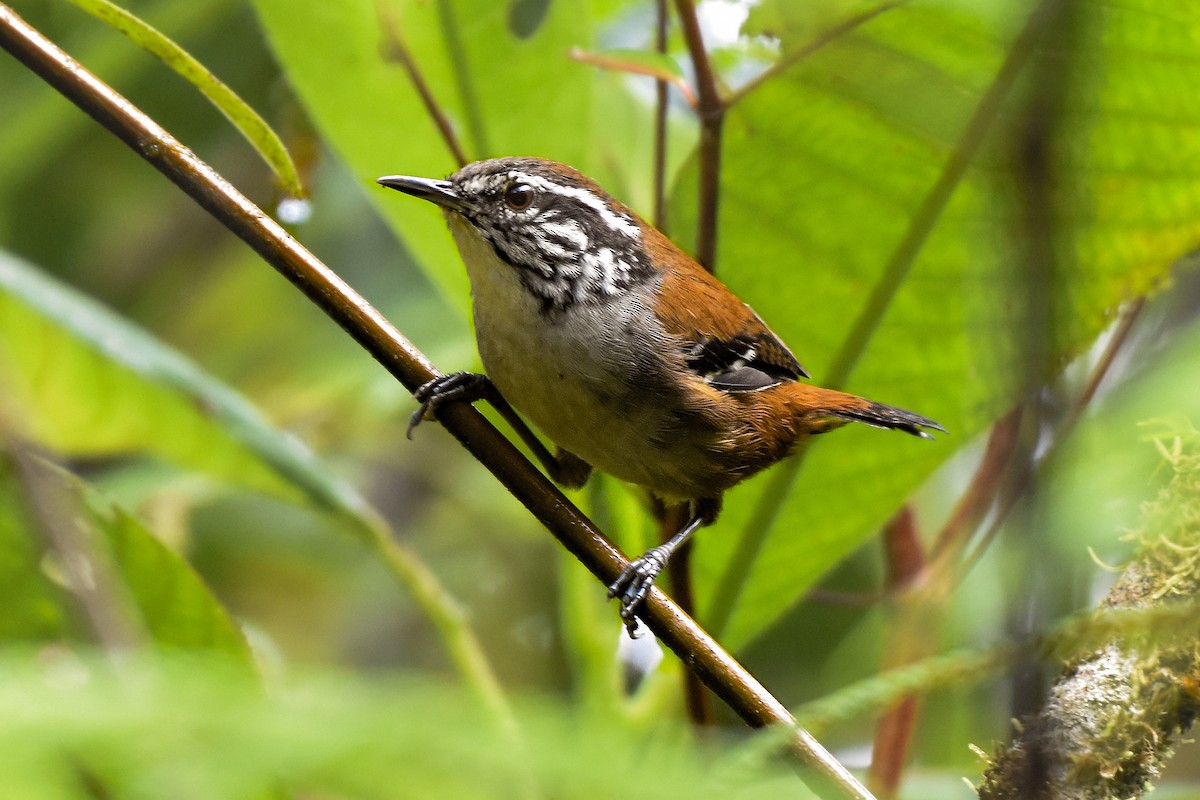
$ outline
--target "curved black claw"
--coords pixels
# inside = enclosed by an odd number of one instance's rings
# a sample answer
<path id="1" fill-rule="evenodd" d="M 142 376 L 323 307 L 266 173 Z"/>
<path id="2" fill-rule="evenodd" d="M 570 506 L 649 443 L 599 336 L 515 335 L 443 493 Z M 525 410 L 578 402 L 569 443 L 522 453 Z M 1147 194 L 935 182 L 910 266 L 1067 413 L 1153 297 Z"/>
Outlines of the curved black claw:
<path id="1" fill-rule="evenodd" d="M 636 615 L 637 608 L 649 593 L 655 579 L 665 566 L 672 550 L 663 545 L 650 550 L 640 557 L 634 560 L 608 588 L 607 596 L 611 598 L 619 597 L 621 602 L 621 615 L 631 638 L 638 638 L 640 632 Z"/>
<path id="2" fill-rule="evenodd" d="M 449 402 L 473 402 L 485 398 L 490 388 L 490 380 L 484 374 L 465 372 L 455 372 L 438 376 L 419 387 L 413 394 L 420 404 L 417 410 L 411 415 L 406 433 L 407 438 L 411 439 L 414 429 L 424 420 L 433 418 L 438 407 Z"/>

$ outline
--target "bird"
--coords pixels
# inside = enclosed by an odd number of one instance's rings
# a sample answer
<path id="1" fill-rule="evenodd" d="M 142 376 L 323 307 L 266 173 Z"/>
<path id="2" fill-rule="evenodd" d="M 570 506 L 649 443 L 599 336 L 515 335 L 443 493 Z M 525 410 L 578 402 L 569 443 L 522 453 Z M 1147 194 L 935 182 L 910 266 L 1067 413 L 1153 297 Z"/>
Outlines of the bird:
<path id="1" fill-rule="evenodd" d="M 413 392 L 420 405 L 410 420 L 409 432 L 446 402 L 490 401 L 531 449 L 553 480 L 570 489 L 584 485 L 593 468 L 645 489 L 666 504 L 686 503 L 686 522 L 668 540 L 633 560 L 607 589 L 631 634 L 636 635 L 638 610 L 673 553 L 719 515 L 724 491 L 788 456 L 808 437 L 855 422 L 929 438 L 944 427 L 920 414 L 806 382 L 810 377 L 790 350 L 753 309 L 666 236 L 577 169 L 540 157 L 506 157 L 471 162 L 443 179 L 393 175 L 377 178 L 377 184 L 428 201 L 441 209 L 469 276 L 477 347 L 486 374 L 455 371 L 435 378 Z M 553 455 L 526 425 L 521 414 L 557 446 Z"/>

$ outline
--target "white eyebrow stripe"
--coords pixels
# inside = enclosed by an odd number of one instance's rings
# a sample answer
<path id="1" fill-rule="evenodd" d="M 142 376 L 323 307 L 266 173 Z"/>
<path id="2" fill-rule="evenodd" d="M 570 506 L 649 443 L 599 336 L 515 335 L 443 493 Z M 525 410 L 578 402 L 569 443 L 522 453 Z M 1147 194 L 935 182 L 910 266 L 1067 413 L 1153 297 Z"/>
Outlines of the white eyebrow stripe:
<path id="1" fill-rule="evenodd" d="M 633 220 L 613 212 L 605 202 L 590 191 L 578 187 L 566 186 L 541 177 L 517 173 L 512 177 L 527 183 L 535 188 L 553 192 L 557 194 L 577 200 L 597 212 L 610 228 L 636 241 L 640 240 L 641 234 L 640 228 Z"/>

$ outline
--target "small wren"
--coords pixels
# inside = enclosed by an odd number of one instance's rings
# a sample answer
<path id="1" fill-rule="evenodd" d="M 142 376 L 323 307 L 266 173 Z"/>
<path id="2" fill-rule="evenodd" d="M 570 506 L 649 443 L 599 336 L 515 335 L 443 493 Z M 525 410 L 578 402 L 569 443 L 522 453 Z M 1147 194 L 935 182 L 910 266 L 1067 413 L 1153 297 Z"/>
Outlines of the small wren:
<path id="1" fill-rule="evenodd" d="M 752 309 L 665 236 L 575 169 L 541 158 L 501 158 L 471 163 L 443 180 L 403 176 L 381 177 L 377 183 L 435 203 L 443 211 L 470 278 L 478 349 L 487 375 L 452 373 L 437 378 L 416 391 L 420 403 L 409 430 L 445 402 L 488 399 L 512 425 L 559 484 L 581 487 L 594 467 L 645 489 L 667 502 L 688 502 L 689 520 L 671 539 L 634 560 L 609 589 L 609 597 L 620 597 L 622 617 L 633 633 L 636 610 L 671 555 L 700 527 L 715 521 L 725 490 L 789 455 L 804 438 L 855 421 L 929 438 L 924 429 L 945 430 L 932 420 L 908 411 L 800 382 L 809 377 L 792 353 Z M 514 406 L 559 448 L 553 456 L 513 410 Z"/>

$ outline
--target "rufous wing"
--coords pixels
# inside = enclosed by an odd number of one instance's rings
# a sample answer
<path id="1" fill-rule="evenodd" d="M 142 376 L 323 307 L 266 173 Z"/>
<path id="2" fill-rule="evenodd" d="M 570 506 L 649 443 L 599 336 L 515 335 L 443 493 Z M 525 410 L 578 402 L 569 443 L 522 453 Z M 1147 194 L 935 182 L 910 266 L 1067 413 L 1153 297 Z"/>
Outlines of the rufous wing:
<path id="1" fill-rule="evenodd" d="M 681 251 L 661 233 L 647 225 L 643 225 L 646 246 L 654 264 L 670 264 L 672 268 L 665 271 L 657 314 L 666 332 L 688 342 L 687 365 L 714 387 L 732 392 L 754 391 L 809 375 L 788 348 L 754 311 L 715 277 Z"/>

